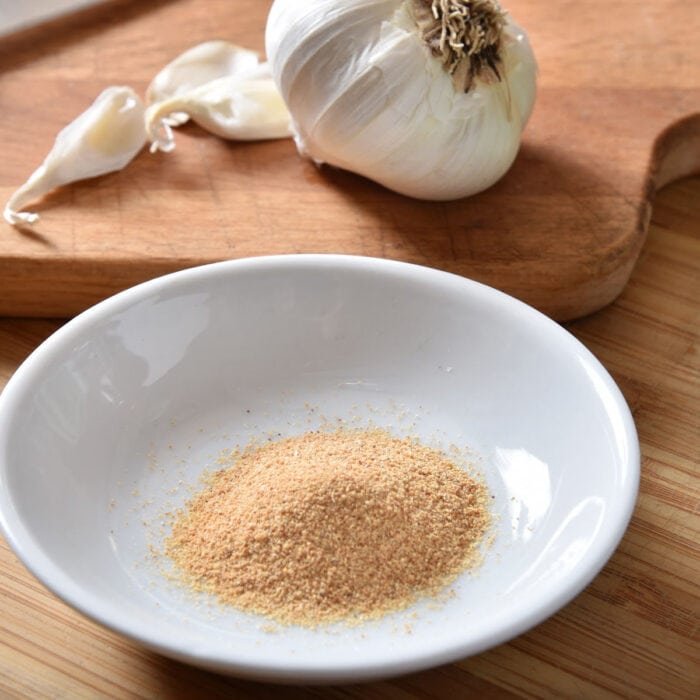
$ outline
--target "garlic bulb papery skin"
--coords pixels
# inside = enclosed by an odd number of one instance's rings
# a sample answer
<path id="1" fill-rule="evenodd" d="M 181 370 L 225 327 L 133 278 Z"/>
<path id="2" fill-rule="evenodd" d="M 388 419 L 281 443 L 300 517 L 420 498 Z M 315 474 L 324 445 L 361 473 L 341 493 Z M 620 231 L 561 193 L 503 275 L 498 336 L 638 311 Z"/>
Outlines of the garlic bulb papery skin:
<path id="1" fill-rule="evenodd" d="M 241 140 L 255 140 L 285 138 L 291 135 L 290 117 L 285 104 L 271 76 L 269 64 L 263 63 L 253 68 L 214 80 L 155 104 L 147 108 L 145 117 L 146 127 L 151 143 L 151 150 L 171 151 L 174 147 L 174 140 L 168 122 L 171 114 L 184 113 L 204 129 L 222 138 Z"/>
<path id="2" fill-rule="evenodd" d="M 144 121 L 145 109 L 143 101 L 130 87 L 115 86 L 105 89 L 88 109 L 60 131 L 50 152 L 43 163 L 13 195 L 4 209 L 4 220 L 13 225 L 35 223 L 39 218 L 38 214 L 19 211 L 27 205 L 57 187 L 79 180 L 95 177 L 123 169 L 142 149 L 147 141 Z"/>
<path id="3" fill-rule="evenodd" d="M 532 111 L 536 89 L 536 62 L 525 33 L 490 0 L 306 0 L 274 0 L 266 27 L 266 50 L 274 78 L 292 116 L 292 126 L 299 151 L 319 163 L 325 163 L 361 174 L 399 193 L 419 199 L 450 200 L 472 195 L 491 186 L 509 169 L 517 153 L 522 131 Z M 495 21 L 485 29 L 461 22 L 477 41 L 472 47 L 460 48 L 461 38 L 450 35 L 453 14 L 486 12 L 488 23 L 493 7 Z M 441 47 L 449 59 L 465 54 L 464 60 L 453 62 L 451 75 L 436 55 Z M 498 43 L 479 52 L 479 43 L 496 32 Z"/>
<path id="4" fill-rule="evenodd" d="M 258 52 L 243 48 L 223 40 L 215 40 L 199 44 L 182 53 L 169 63 L 154 77 L 146 91 L 146 104 L 150 105 L 169 99 L 217 79 L 246 72 L 257 67 L 262 62 Z M 184 113 L 171 113 L 167 119 L 167 125 L 178 126 L 185 123 L 189 117 Z"/>

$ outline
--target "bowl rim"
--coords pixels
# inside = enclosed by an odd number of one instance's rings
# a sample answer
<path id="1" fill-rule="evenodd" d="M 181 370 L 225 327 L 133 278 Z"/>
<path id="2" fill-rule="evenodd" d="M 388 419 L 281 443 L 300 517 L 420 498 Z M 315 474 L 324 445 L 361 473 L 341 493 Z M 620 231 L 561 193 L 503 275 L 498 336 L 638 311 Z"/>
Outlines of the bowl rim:
<path id="1" fill-rule="evenodd" d="M 36 579 L 67 604 L 88 618 L 121 635 L 166 656 L 216 671 L 244 677 L 286 682 L 344 682 L 385 678 L 449 663 L 480 653 L 520 635 L 551 616 L 574 598 L 597 576 L 619 544 L 631 519 L 638 495 L 641 461 L 638 436 L 632 415 L 621 391 L 601 362 L 571 333 L 541 312 L 504 292 L 457 274 L 417 264 L 364 256 L 319 253 L 260 256 L 209 263 L 162 275 L 131 287 L 99 302 L 68 321 L 45 340 L 23 361 L 8 381 L 0 396 L 0 531 L 18 558 Z M 176 640 L 124 614 L 72 580 L 36 542 L 14 507 L 6 481 L 5 448 L 15 413 L 14 408 L 32 386 L 34 376 L 51 363 L 54 352 L 89 330 L 94 321 L 118 312 L 166 288 L 222 275 L 233 275 L 247 271 L 294 268 L 360 270 L 373 273 L 396 275 L 417 284 L 441 283 L 457 294 L 472 294 L 503 306 L 504 310 L 546 329 L 580 356 L 602 381 L 619 417 L 627 449 L 627 462 L 622 466 L 612 519 L 596 538 L 588 566 L 582 567 L 546 599 L 541 597 L 515 620 L 496 620 L 489 634 L 466 643 L 436 650 L 432 648 L 409 656 L 388 653 L 359 663 L 354 655 L 333 664 L 317 664 L 311 658 L 281 659 L 276 663 L 256 658 L 255 653 L 232 653 L 230 649 L 220 650 L 188 647 L 186 635 Z"/>

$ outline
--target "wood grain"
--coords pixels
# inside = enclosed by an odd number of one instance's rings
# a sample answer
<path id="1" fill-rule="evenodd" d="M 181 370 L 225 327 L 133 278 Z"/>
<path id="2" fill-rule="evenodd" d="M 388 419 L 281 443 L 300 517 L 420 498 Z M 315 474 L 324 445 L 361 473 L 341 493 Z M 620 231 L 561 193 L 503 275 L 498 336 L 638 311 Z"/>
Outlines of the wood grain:
<path id="1" fill-rule="evenodd" d="M 561 320 L 579 317 L 610 303 L 625 285 L 644 244 L 653 192 L 665 183 L 699 169 L 700 160 L 700 15 L 694 2 L 662 0 L 652 3 L 563 0 L 554 6 L 545 0 L 512 0 L 506 5 L 529 33 L 540 64 L 538 101 L 519 156 L 507 176 L 487 192 L 463 201 L 440 204 L 407 200 L 355 175 L 327 168 L 318 169 L 298 156 L 291 140 L 246 144 L 220 141 L 192 125 L 180 130 L 173 155 L 142 153 L 125 171 L 60 189 L 39 203 L 42 220 L 33 232 L 0 224 L 0 314 L 66 317 L 122 288 L 164 272 L 214 260 L 264 254 L 306 252 L 338 252 L 387 257 L 447 269 L 489 283 L 519 297 Z M 165 62 L 195 43 L 220 36 L 261 51 L 268 0 L 114 1 L 6 38 L 0 44 L 0 143 L 0 197 L 4 202 L 46 155 L 58 130 L 85 108 L 107 85 L 128 83 L 141 92 Z"/>
<path id="2" fill-rule="evenodd" d="M 633 412 L 641 441 L 642 475 L 639 500 L 628 531 L 610 561 L 584 592 L 552 618 L 511 642 L 459 663 L 382 683 L 328 688 L 282 688 L 217 676 L 157 656 L 88 621 L 53 597 L 22 567 L 4 542 L 0 541 L 0 698 L 131 698 L 183 700 L 195 697 L 220 698 L 419 700 L 431 698 L 630 698 L 695 699 L 700 691 L 700 317 L 700 178 L 685 180 L 663 191 L 657 200 L 649 238 L 628 286 L 612 306 L 566 326 L 601 359 L 619 384 Z M 0 319 L 0 382 L 4 383 L 24 357 L 59 324 L 53 321 Z"/>

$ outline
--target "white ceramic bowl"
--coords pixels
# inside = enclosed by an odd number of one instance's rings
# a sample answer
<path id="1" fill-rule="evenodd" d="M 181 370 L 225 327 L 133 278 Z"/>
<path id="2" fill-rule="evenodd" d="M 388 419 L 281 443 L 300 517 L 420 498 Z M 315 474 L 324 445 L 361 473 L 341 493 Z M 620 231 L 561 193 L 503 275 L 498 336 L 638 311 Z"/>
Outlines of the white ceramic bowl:
<path id="1" fill-rule="evenodd" d="M 240 260 L 201 267 L 159 278 L 116 295 L 72 320 L 37 349 L 15 374 L 0 397 L 0 524 L 9 543 L 34 575 L 65 601 L 97 621 L 168 656 L 214 670 L 267 680 L 310 682 L 358 681 L 390 676 L 456 660 L 505 641 L 545 619 L 580 592 L 606 562 L 622 536 L 633 510 L 639 478 L 639 450 L 633 421 L 621 393 L 599 362 L 574 337 L 533 309 L 497 291 L 464 278 L 421 267 L 370 258 L 299 255 Z M 438 606 L 423 604 L 358 629 L 339 626 L 322 632 L 293 627 L 271 630 L 262 619 L 214 605 L 169 583 L 148 545 L 158 545 L 162 512 L 182 502 L 219 450 L 263 433 L 300 433 L 318 424 L 322 416 L 389 426 L 397 433 L 413 432 L 429 443 L 472 448 L 495 498 L 496 540 L 477 576 L 462 575 L 455 587 L 455 597 Z"/>

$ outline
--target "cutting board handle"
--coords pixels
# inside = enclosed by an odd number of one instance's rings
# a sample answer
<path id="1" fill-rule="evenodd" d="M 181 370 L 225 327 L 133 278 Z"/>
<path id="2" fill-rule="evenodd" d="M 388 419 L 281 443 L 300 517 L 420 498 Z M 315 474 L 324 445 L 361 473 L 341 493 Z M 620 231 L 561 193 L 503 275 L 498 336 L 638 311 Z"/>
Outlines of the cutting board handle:
<path id="1" fill-rule="evenodd" d="M 691 115 L 676 122 L 663 131 L 656 140 L 650 160 L 648 181 L 652 198 L 658 189 L 679 179 L 700 173 L 700 112 Z"/>

